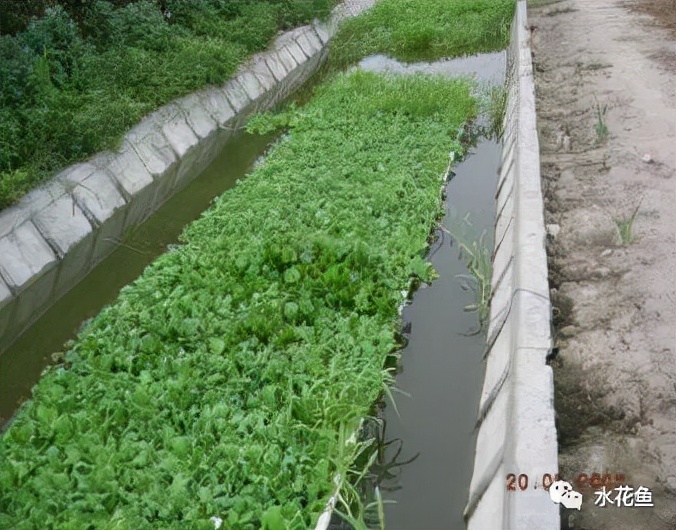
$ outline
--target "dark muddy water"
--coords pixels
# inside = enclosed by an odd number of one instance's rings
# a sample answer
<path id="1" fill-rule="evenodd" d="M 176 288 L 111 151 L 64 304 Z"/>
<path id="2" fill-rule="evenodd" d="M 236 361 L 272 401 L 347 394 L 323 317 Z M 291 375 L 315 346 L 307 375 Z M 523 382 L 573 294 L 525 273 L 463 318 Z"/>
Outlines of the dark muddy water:
<path id="1" fill-rule="evenodd" d="M 484 332 L 478 333 L 478 314 L 465 311 L 466 306 L 476 301 L 474 293 L 463 290 L 458 275 L 469 274 L 455 240 L 439 231 L 444 236 L 431 247 L 430 258 L 440 276 L 432 284 L 417 291 L 411 304 L 403 309 L 403 319 L 411 326 L 408 344 L 402 354 L 396 386 L 411 396 L 395 394 L 399 416 L 389 404 L 384 411 L 385 443 L 389 442 L 381 466 L 380 489 L 384 500 L 395 502 L 385 504 L 385 521 L 387 530 L 453 530 L 466 528 L 462 514 L 466 504 L 473 467 L 476 439 L 474 431 L 484 373 L 482 357 L 486 339 Z M 461 234 L 467 243 L 480 238 L 485 231 L 484 242 L 491 250 L 495 213 L 494 198 L 501 145 L 491 140 L 482 140 L 454 170 L 456 175 L 446 186 L 446 215 L 442 225 L 453 233 Z M 501 85 L 504 81 L 505 53 L 500 52 L 434 62 L 403 64 L 381 54 L 361 60 L 360 67 L 367 70 L 400 74 L 419 72 L 456 76 L 469 76 L 483 85 Z M 397 467 L 397 462 L 411 462 Z"/>
<path id="2" fill-rule="evenodd" d="M 114 301 L 122 287 L 136 279 L 155 258 L 167 250 L 167 245 L 175 242 L 185 226 L 198 217 L 209 205 L 212 199 L 234 185 L 237 179 L 242 178 L 270 143 L 273 136 L 255 136 L 242 132 L 233 137 L 211 165 L 198 177 L 168 201 L 126 239 L 124 243 L 51 308 L 0 357 L 0 428 L 6 424 L 21 403 L 30 397 L 32 388 L 37 382 L 42 371 L 50 362 L 52 353 L 60 350 L 67 340 L 74 338 L 83 321 L 94 316 L 106 305 Z"/>
<path id="3" fill-rule="evenodd" d="M 478 327 L 478 314 L 465 311 L 465 306 L 475 302 L 472 291 L 464 291 L 457 276 L 468 274 L 465 264 L 460 258 L 457 244 L 447 233 L 442 241 L 434 245 L 431 260 L 440 276 L 430 286 L 417 290 L 412 303 L 403 310 L 403 319 L 411 324 L 409 343 L 402 353 L 401 371 L 396 378 L 398 387 L 411 397 L 395 394 L 399 417 L 390 405 L 385 411 L 386 441 L 401 439 L 401 452 L 397 460 L 402 462 L 417 456 L 414 461 L 394 470 L 395 476 L 381 483 L 382 497 L 396 502 L 385 506 L 386 529 L 391 530 L 449 530 L 466 528 L 461 514 L 466 503 L 473 466 L 476 439 L 473 430 L 477 415 L 484 372 L 482 356 L 486 338 L 483 332 L 471 335 Z M 486 230 L 485 242 L 492 248 L 492 233 L 494 214 L 494 196 L 500 152 L 498 143 L 486 140 L 479 143 L 472 154 L 455 169 L 456 175 L 447 186 L 446 216 L 443 225 L 451 231 L 462 230 L 470 237 L 472 233 L 478 237 Z M 400 442 L 389 447 L 384 461 L 390 461 Z M 463 220 L 468 212 L 472 227 L 466 226 Z"/>

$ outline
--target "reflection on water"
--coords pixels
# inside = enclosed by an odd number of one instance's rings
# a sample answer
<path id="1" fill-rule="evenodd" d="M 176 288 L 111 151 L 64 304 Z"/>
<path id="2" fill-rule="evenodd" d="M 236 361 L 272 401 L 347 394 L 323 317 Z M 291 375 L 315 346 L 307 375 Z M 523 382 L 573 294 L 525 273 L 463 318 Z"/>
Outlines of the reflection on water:
<path id="1" fill-rule="evenodd" d="M 359 62 L 359 67 L 367 71 L 403 74 L 418 73 L 439 74 L 449 76 L 469 76 L 480 82 L 495 85 L 503 85 L 506 55 L 503 50 L 499 52 L 483 54 L 430 62 L 403 63 L 384 55 L 375 55 L 366 58 Z"/>

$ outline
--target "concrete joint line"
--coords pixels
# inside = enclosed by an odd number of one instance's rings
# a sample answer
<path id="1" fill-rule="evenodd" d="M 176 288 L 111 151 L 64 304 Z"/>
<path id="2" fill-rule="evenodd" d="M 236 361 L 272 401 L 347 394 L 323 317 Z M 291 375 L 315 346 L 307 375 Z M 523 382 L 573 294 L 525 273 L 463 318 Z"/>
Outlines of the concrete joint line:
<path id="1" fill-rule="evenodd" d="M 514 187 L 513 184 L 506 196 L 502 206 L 499 211 L 496 217 L 496 221 L 495 225 L 497 226 L 498 222 L 502 219 L 503 213 L 505 209 L 506 208 L 510 198 L 512 198 L 514 194 Z M 510 216 L 510 223 L 511 225 L 511 220 L 514 216 Z M 510 226 L 508 225 L 507 229 Z M 503 237 L 504 239 L 504 234 Z M 497 253 L 497 248 L 496 251 Z"/>
<path id="2" fill-rule="evenodd" d="M 137 156 L 143 166 L 154 181 L 160 180 L 160 176 L 155 176 L 148 165 L 147 165 L 146 161 L 139 150 L 136 142 L 130 141 L 129 140 L 129 144 L 131 148 Z M 165 140 L 169 146 L 170 149 L 175 156 L 175 153 L 173 149 L 166 138 L 160 130 L 159 133 Z"/>
<path id="3" fill-rule="evenodd" d="M 501 445 L 500 449 L 493 457 L 487 468 L 487 470 L 481 478 L 476 487 L 470 494 L 469 500 L 463 512 L 463 516 L 466 522 L 470 519 L 498 471 L 504 460 L 504 445 Z"/>
<path id="4" fill-rule="evenodd" d="M 29 222 L 33 225 L 40 236 L 45 242 L 49 247 L 56 257 L 57 259 L 62 260 L 65 255 L 61 250 L 57 243 L 50 237 L 45 233 L 44 227 L 41 226 L 41 223 L 36 223 L 34 219 Z"/>
<path id="5" fill-rule="evenodd" d="M 15 296 L 23 290 L 12 281 L 8 281 L 7 278 L 11 278 L 11 276 L 7 270 L 2 266 L 2 263 L 0 263 L 0 280 L 2 280 L 9 290 L 12 295 Z"/>
<path id="6" fill-rule="evenodd" d="M 80 209 L 84 216 L 93 228 L 94 229 L 98 228 L 100 225 L 94 214 L 87 206 L 85 202 L 75 194 L 70 194 L 71 198 L 74 204 Z M 97 196 L 96 199 L 100 202 Z"/>
<path id="7" fill-rule="evenodd" d="M 195 127 L 191 123 L 189 112 L 184 106 L 178 103 L 179 111 L 183 117 L 186 124 L 190 130 L 195 136 L 198 140 L 198 142 L 203 139 L 203 136 L 199 134 Z M 205 114 L 209 115 L 205 108 Z"/>
<path id="8" fill-rule="evenodd" d="M 500 319 L 492 334 L 489 338 L 483 355 L 482 357 L 482 361 L 486 361 L 503 329 L 508 320 L 511 311 L 512 305 L 513 296 L 511 296 L 508 304 L 501 312 L 498 316 L 500 316 Z"/>
<path id="9" fill-rule="evenodd" d="M 498 198 L 503 187 L 507 179 L 506 178 L 502 178 L 494 196 L 494 200 Z M 509 174 L 511 169 L 514 164 L 514 159 L 513 155 L 510 159 L 510 162 L 507 168 L 504 172 L 505 177 Z M 503 165 L 501 164 L 498 169 L 498 174 L 501 175 L 503 174 Z"/>
<path id="10" fill-rule="evenodd" d="M 514 221 L 515 217 L 513 213 L 509 219 L 509 221 L 500 240 L 495 247 L 493 254 L 493 258 L 494 260 L 500 250 L 503 243 L 506 237 L 510 227 Z M 512 256 L 512 260 L 514 258 L 513 254 Z"/>
<path id="11" fill-rule="evenodd" d="M 475 431 L 479 429 L 484 420 L 490 411 L 501 390 L 508 378 L 510 371 L 510 363 L 507 363 L 500 377 L 490 392 L 478 414 L 477 420 L 474 427 Z"/>
<path id="12" fill-rule="evenodd" d="M 502 283 L 506 277 L 508 272 L 509 272 L 513 265 L 515 260 L 514 255 L 511 255 L 509 260 L 507 264 L 504 268 L 502 272 L 499 276 L 494 286 L 492 287 L 491 294 L 489 301 L 489 304 L 492 303 L 493 299 L 500 288 Z"/>

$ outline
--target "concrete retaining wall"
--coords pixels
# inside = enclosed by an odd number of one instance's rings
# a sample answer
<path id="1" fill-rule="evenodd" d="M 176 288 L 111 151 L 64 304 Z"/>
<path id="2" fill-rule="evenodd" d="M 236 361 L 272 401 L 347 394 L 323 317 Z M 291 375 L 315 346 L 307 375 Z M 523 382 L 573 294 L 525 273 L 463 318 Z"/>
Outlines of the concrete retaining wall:
<path id="1" fill-rule="evenodd" d="M 559 508 L 542 488 L 543 475 L 549 474 L 553 477 L 558 471 L 557 444 L 554 415 L 552 370 L 544 361 L 551 347 L 550 306 L 547 268 L 538 140 L 536 128 L 535 95 L 529 38 L 526 20 L 526 1 L 518 1 L 507 59 L 507 83 L 508 97 L 500 172 L 496 196 L 497 208 L 491 309 L 486 352 L 486 373 L 479 410 L 476 456 L 468 503 L 465 512 L 469 530 L 499 529 L 503 530 L 560 529 Z M 507 491 L 508 474 L 527 475 L 529 484 L 525 490 Z"/>
<path id="2" fill-rule="evenodd" d="M 297 88 L 315 72 L 327 55 L 326 45 L 341 19 L 353 15 L 373 4 L 372 0 L 351 0 L 337 8 L 328 23 L 318 23 L 287 32 L 278 38 L 270 50 L 252 57 L 225 85 L 196 92 L 171 103 L 156 111 L 127 133 L 119 151 L 115 153 L 101 153 L 90 160 L 65 169 L 48 184 L 31 192 L 16 205 L 0 213 L 0 354 L 58 299 L 82 279 L 91 269 L 114 249 L 127 232 L 140 224 L 165 201 L 205 169 L 221 150 L 232 134 L 254 112 L 271 107 Z"/>

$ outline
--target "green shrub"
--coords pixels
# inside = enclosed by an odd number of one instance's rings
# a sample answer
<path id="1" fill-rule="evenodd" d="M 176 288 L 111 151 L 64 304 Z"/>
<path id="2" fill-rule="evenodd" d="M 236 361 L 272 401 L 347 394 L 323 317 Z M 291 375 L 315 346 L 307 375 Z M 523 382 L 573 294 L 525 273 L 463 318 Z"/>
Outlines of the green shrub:
<path id="1" fill-rule="evenodd" d="M 61 6 L 57 5 L 47 9 L 43 18 L 31 22 L 27 30 L 19 36 L 20 42 L 31 50 L 34 54 L 47 60 L 50 68 L 50 79 L 57 87 L 62 87 L 77 77 L 83 56 L 91 51 L 90 47 L 85 44 L 81 37 L 78 27 Z"/>
<path id="2" fill-rule="evenodd" d="M 25 92 L 27 81 L 37 56 L 28 47 L 22 47 L 20 43 L 17 39 L 7 36 L 0 36 L 0 107 L 3 111 L 11 107 L 17 107 L 26 99 L 26 92 Z"/>
<path id="3" fill-rule="evenodd" d="M 83 2 L 79 0 L 62 0 L 44 11 L 44 17 L 32 20 L 25 31 L 13 37 L 0 36 L 0 99 L 3 121 L 0 125 L 0 173 L 22 170 L 22 191 L 10 192 L 9 187 L 16 179 L 6 175 L 0 190 L 0 203 L 5 206 L 18 199 L 27 188 L 25 182 L 37 184 L 65 166 L 116 144 L 123 133 L 147 113 L 172 100 L 207 85 L 224 83 L 247 56 L 266 47 L 279 29 L 295 23 L 300 24 L 327 13 L 332 0 L 266 1 L 251 0 L 139 1 L 122 0 Z M 35 14 L 44 10 L 35 4 L 36 11 L 24 11 Z"/>
<path id="4" fill-rule="evenodd" d="M 184 33 L 181 26 L 170 26 L 155 3 L 143 0 L 113 11 L 110 19 L 111 29 L 111 41 L 114 46 L 120 45 L 141 48 L 147 50 L 159 52 L 171 49 L 172 39 L 176 34 Z"/>

